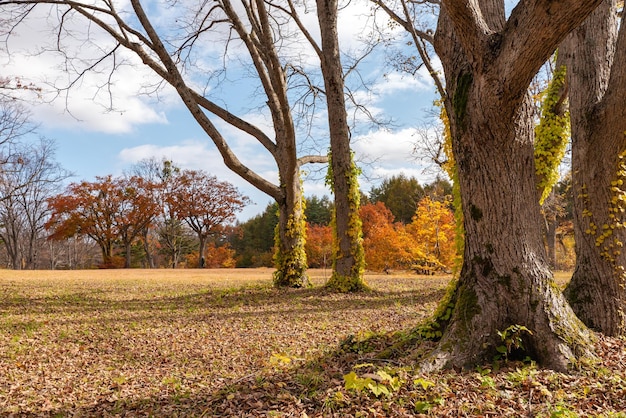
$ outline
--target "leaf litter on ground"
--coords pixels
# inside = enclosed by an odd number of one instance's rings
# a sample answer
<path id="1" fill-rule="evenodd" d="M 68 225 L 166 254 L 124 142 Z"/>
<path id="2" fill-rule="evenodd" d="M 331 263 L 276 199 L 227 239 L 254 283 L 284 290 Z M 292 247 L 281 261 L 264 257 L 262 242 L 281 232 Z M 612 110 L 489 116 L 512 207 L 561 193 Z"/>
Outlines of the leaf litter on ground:
<path id="1" fill-rule="evenodd" d="M 63 272 L 0 272 L 0 416 L 180 416 L 286 417 L 493 416 L 544 416 L 548 417 L 603 416 L 626 417 L 626 340 L 599 336 L 596 349 L 601 363 L 565 374 L 540 369 L 531 363 L 508 362 L 497 369 L 490 364 L 472 371 L 419 374 L 411 351 L 388 359 L 377 356 L 405 332 L 429 316 L 444 293 L 449 277 L 417 276 L 410 273 L 366 276 L 373 291 L 355 294 L 333 294 L 322 288 L 327 271 L 312 271 L 315 288 L 300 290 L 278 290 L 271 287 L 271 269 L 253 270 L 143 270 Z M 423 344 L 413 350 L 427 349 Z"/>

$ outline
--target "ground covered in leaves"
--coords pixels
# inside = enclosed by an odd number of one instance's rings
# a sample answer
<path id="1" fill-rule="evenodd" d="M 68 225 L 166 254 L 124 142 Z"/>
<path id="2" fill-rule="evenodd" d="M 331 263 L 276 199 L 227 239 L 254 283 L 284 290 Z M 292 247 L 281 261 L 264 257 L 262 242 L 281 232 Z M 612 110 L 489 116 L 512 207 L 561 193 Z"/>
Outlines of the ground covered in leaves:
<path id="1" fill-rule="evenodd" d="M 0 271 L 0 416 L 62 416 L 301 417 L 487 416 L 574 417 L 579 416 L 626 417 L 626 340 L 598 338 L 599 363 L 563 374 L 542 370 L 531 363 L 498 361 L 475 370 L 422 375 L 415 369 L 410 352 L 390 358 L 379 354 L 400 339 L 405 332 L 430 315 L 443 294 L 449 278 L 402 275 L 366 276 L 373 291 L 354 295 L 328 293 L 321 287 L 328 272 L 313 271 L 314 288 L 305 290 L 278 290 L 271 288 L 271 270 L 120 270 L 116 271 L 49 272 Z"/>

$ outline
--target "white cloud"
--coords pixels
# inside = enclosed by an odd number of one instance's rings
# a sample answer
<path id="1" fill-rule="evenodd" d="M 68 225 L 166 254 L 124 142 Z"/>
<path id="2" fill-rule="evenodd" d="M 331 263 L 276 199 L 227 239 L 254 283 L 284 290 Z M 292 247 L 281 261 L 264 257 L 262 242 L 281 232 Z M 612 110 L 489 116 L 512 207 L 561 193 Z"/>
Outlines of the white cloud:
<path id="1" fill-rule="evenodd" d="M 67 20 L 67 33 L 61 38 L 64 54 L 55 51 L 56 33 L 53 28 L 52 15 L 43 8 L 37 9 L 14 33 L 8 46 L 11 52 L 4 63 L 3 76 L 18 76 L 26 82 L 31 82 L 41 89 L 40 100 L 33 104 L 32 110 L 35 121 L 50 127 L 110 133 L 123 133 L 131 131 L 135 125 L 153 123 L 168 123 L 163 109 L 175 103 L 172 89 L 161 90 L 159 105 L 154 99 L 140 93 L 149 86 L 155 86 L 159 79 L 129 51 L 119 50 L 115 53 L 115 62 L 111 57 L 96 65 L 96 61 L 111 50 L 114 44 L 109 36 L 91 28 L 87 29 L 84 20 Z M 52 26 L 46 28 L 46 21 Z M 92 65 L 92 69 L 84 71 Z M 117 68 L 112 71 L 113 65 Z"/>
<path id="2" fill-rule="evenodd" d="M 398 94 L 398 92 L 414 91 L 415 92 L 432 91 L 434 84 L 430 77 L 426 78 L 419 72 L 414 76 L 406 74 L 402 74 L 395 72 L 390 72 L 383 77 L 373 88 L 376 93 L 381 96 Z"/>
<path id="3" fill-rule="evenodd" d="M 364 160 L 360 165 L 364 173 L 362 180 L 362 189 L 367 190 L 378 183 L 383 179 L 396 175 L 403 174 L 417 178 L 422 184 L 433 180 L 437 171 L 435 167 L 417 159 L 413 152 L 419 130 L 415 128 L 408 128 L 396 131 L 378 130 L 358 138 L 353 144 L 357 159 Z"/>
<path id="4" fill-rule="evenodd" d="M 356 139 L 353 143 L 353 148 L 357 154 L 366 158 L 366 159 L 376 157 L 379 163 L 406 165 L 408 161 L 412 159 L 411 154 L 414 147 L 416 129 L 412 128 L 408 128 L 397 131 L 380 130 L 369 133 Z"/>

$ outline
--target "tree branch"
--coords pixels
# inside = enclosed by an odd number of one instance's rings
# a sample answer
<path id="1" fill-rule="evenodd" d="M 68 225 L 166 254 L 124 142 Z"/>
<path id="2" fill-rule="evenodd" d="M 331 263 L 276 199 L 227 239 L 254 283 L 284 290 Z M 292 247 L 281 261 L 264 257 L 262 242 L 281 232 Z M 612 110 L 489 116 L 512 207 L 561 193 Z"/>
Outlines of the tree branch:
<path id="1" fill-rule="evenodd" d="M 306 155 L 308 156 L 303 156 L 299 158 L 298 159 L 298 165 L 301 166 L 307 164 L 315 163 L 324 164 L 329 162 L 328 156 L 316 155 Z"/>
<path id="2" fill-rule="evenodd" d="M 600 4 L 602 0 L 521 0 L 512 12 L 501 34 L 491 38 L 489 48 L 484 49 L 484 53 L 494 56 L 490 73 L 499 74 L 498 78 L 507 82 L 503 85 L 504 93 L 504 100 L 510 100 L 521 96 L 525 92 L 533 77 L 568 33 L 581 24 L 589 14 Z"/>
<path id="3" fill-rule="evenodd" d="M 487 38 L 492 32 L 489 28 L 483 17 L 478 0 L 442 0 L 442 7 L 448 15 L 451 21 L 457 37 L 470 61 L 475 63 L 480 67 L 482 63 L 487 43 Z"/>

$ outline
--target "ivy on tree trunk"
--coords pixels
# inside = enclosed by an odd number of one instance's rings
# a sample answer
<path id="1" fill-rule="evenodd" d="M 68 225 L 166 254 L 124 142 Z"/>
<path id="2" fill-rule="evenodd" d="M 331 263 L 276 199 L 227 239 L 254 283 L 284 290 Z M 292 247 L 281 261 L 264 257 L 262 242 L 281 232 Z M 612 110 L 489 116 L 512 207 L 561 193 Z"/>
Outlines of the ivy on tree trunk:
<path id="1" fill-rule="evenodd" d="M 569 31 L 581 23 L 599 2 L 566 0 L 556 3 L 547 0 L 520 4 L 507 17 L 503 2 L 443 0 L 435 40 L 435 47 L 442 62 L 447 82 L 445 103 L 450 122 L 453 152 L 458 172 L 464 218 L 465 244 L 463 266 L 449 303 L 453 306 L 437 347 L 424 362 L 425 370 L 446 367 L 469 367 L 492 360 L 502 342 L 499 333 L 513 327 L 531 331 L 521 336 L 526 353 L 545 366 L 564 371 L 582 357 L 591 356 L 592 335 L 573 312 L 553 280 L 542 239 L 540 209 L 537 197 L 533 152 L 534 132 L 531 102 L 527 90 L 534 75 Z"/>

